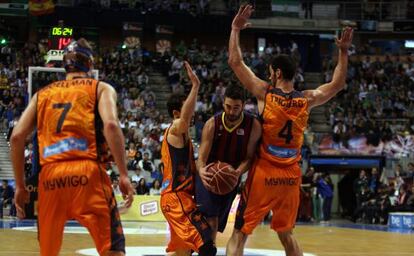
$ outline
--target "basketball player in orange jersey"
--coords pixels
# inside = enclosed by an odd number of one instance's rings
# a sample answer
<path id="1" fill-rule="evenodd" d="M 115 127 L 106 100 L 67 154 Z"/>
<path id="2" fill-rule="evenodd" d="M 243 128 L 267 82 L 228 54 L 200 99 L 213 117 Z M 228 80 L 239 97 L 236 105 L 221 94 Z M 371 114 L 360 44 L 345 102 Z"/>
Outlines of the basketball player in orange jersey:
<path id="1" fill-rule="evenodd" d="M 24 207 L 28 200 L 28 193 L 25 189 L 24 174 L 24 148 L 26 138 L 36 126 L 41 170 L 39 175 L 38 192 L 38 220 L 40 251 L 42 256 L 57 256 L 61 247 L 65 222 L 69 219 L 75 219 L 89 230 L 100 255 L 125 255 L 125 239 L 110 180 L 105 171 L 106 139 L 120 173 L 119 185 L 124 197 L 126 207 L 130 207 L 133 200 L 133 190 L 127 175 L 124 139 L 117 116 L 115 90 L 108 84 L 89 78 L 89 74 L 93 67 L 93 54 L 90 46 L 85 39 L 71 42 L 64 53 L 63 61 L 66 69 L 66 80 L 54 82 L 38 91 L 33 97 L 14 130 L 11 139 L 11 154 L 16 184 L 15 201 L 19 219 L 25 217 Z"/>
<path id="2" fill-rule="evenodd" d="M 304 255 L 292 232 L 294 227 L 299 204 L 299 193 L 301 181 L 301 171 L 298 163 L 301 158 L 301 148 L 303 141 L 303 133 L 307 125 L 310 110 L 314 107 L 325 103 L 333 97 L 344 88 L 347 71 L 348 58 L 347 51 L 352 42 L 353 32 L 352 28 L 345 28 L 340 39 L 336 39 L 336 43 L 339 49 L 338 63 L 335 69 L 332 81 L 313 90 L 308 90 L 300 92 L 294 89 L 292 80 L 296 72 L 296 66 L 291 57 L 284 55 L 276 56 L 269 66 L 271 84 L 257 78 L 253 72 L 247 67 L 243 61 L 239 43 L 240 30 L 246 28 L 250 25 L 247 21 L 253 10 L 252 5 L 246 5 L 241 7 L 233 21 L 229 45 L 229 64 L 242 84 L 247 89 L 257 98 L 259 111 L 262 118 L 263 133 L 258 155 L 251 169 L 239 204 L 234 231 L 227 245 L 227 255 L 242 255 L 245 241 L 248 236 L 269 211 L 273 213 L 271 228 L 275 230 L 288 256 Z"/>
<path id="3" fill-rule="evenodd" d="M 206 217 L 213 231 L 213 238 L 215 241 L 217 231 L 223 232 L 226 226 L 229 213 L 234 199 L 237 193 L 237 186 L 230 192 L 224 195 L 218 195 L 208 190 L 212 175 L 208 170 L 211 165 L 218 161 L 225 162 L 231 165 L 235 170 L 236 175 L 239 176 L 250 168 L 261 134 L 261 126 L 259 121 L 254 116 L 244 111 L 245 100 L 244 89 L 239 86 L 231 85 L 226 88 L 223 106 L 224 111 L 220 112 L 208 120 L 203 129 L 198 161 L 199 176 L 196 176 L 196 202 L 200 210 Z"/>
<path id="4" fill-rule="evenodd" d="M 208 223 L 196 206 L 194 199 L 194 176 L 196 172 L 192 143 L 189 137 L 189 128 L 194 113 L 197 95 L 199 90 L 200 81 L 187 62 L 185 62 L 185 67 L 192 84 L 192 88 L 187 98 L 181 94 L 174 94 L 169 97 L 167 104 L 169 114 L 173 118 L 173 122 L 165 132 L 162 144 L 162 161 L 164 165 L 161 199 L 161 205 L 162 211 L 170 227 L 170 240 L 166 250 L 171 255 L 191 255 L 191 251 L 195 251 L 202 256 L 215 256 L 217 250 L 212 239 L 212 232 Z"/>

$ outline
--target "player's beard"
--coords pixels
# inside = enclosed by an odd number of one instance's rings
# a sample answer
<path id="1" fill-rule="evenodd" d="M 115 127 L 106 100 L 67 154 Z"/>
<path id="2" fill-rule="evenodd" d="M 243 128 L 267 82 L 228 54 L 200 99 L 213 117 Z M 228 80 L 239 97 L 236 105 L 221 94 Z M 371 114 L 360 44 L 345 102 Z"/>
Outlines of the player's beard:
<path id="1" fill-rule="evenodd" d="M 241 113 L 238 115 L 234 115 L 226 114 L 225 117 L 229 122 L 234 122 L 240 119 L 241 115 Z"/>

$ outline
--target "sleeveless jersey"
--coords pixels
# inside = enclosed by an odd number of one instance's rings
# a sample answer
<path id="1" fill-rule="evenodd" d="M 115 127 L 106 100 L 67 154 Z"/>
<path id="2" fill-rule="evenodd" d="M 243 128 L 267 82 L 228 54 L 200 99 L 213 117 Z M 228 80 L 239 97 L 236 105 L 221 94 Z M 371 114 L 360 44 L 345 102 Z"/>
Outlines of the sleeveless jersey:
<path id="1" fill-rule="evenodd" d="M 240 164 L 246 157 L 248 144 L 252 127 L 254 121 L 254 117 L 247 112 L 243 112 L 242 122 L 231 129 L 226 127 L 224 120 L 225 113 L 222 112 L 214 116 L 214 120 L 215 126 L 213 141 L 212 146 L 208 159 L 207 164 L 218 161 L 225 162 L 230 164 L 236 169 Z"/>
<path id="2" fill-rule="evenodd" d="M 97 108 L 97 86 L 99 82 L 93 79 L 85 79 L 64 80 L 55 82 L 41 89 L 37 95 L 37 131 L 40 165 L 62 161 L 80 160 L 87 159 L 105 161 L 99 158 L 107 153 L 107 149 L 102 131 L 102 122 L 99 116 Z"/>
<path id="3" fill-rule="evenodd" d="M 263 126 L 262 141 L 260 147 L 260 157 L 266 159 L 275 164 L 280 165 L 290 165 L 298 162 L 301 158 L 301 149 L 303 142 L 303 133 L 307 126 L 308 116 L 308 101 L 301 92 L 295 90 L 289 93 L 284 93 L 280 88 L 270 88 L 267 93 L 265 99 L 265 105 L 262 116 Z"/>
<path id="4" fill-rule="evenodd" d="M 194 193 L 194 175 L 196 171 L 193 149 L 193 146 L 190 140 L 183 148 L 177 148 L 169 144 L 167 139 L 168 133 L 170 128 L 168 128 L 164 134 L 161 151 L 162 162 L 164 166 L 163 179 L 162 183 L 161 194 L 164 194 L 170 192 L 174 192 L 183 191 L 192 194 Z"/>

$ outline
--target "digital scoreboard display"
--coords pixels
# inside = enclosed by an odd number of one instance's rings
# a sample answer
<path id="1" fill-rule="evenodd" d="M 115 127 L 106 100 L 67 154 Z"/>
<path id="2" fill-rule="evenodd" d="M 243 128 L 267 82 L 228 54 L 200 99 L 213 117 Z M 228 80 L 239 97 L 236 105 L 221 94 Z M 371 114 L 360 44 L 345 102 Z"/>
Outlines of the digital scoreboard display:
<path id="1" fill-rule="evenodd" d="M 73 38 L 73 28 L 69 27 L 63 27 L 58 26 L 50 28 L 49 39 L 49 49 L 54 50 L 62 50 L 70 43 Z"/>

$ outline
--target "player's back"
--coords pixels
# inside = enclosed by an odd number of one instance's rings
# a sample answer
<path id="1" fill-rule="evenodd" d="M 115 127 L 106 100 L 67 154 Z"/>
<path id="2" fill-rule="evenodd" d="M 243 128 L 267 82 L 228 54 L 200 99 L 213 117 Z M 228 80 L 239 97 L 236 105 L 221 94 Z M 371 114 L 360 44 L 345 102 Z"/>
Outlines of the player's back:
<path id="1" fill-rule="evenodd" d="M 37 132 L 39 147 L 40 166 L 50 163 L 83 159 L 98 160 L 100 145 L 104 140 L 101 131 L 101 127 L 102 123 L 97 110 L 97 93 L 98 81 L 93 79 L 80 78 L 78 79 L 58 81 L 45 87 L 38 92 L 37 97 Z"/>
<path id="2" fill-rule="evenodd" d="M 275 164 L 284 165 L 290 165 L 298 162 L 301 158 L 301 149 L 303 142 L 303 134 L 306 128 L 309 115 L 308 110 L 308 101 L 301 92 L 295 90 L 285 94 L 280 88 L 270 88 L 266 94 L 265 105 L 262 116 L 263 128 L 262 142 L 260 146 L 260 157 L 268 160 Z"/>
<path id="3" fill-rule="evenodd" d="M 193 146 L 190 140 L 185 144 L 183 148 L 177 148 L 173 146 L 169 143 L 167 138 L 170 128 L 168 128 L 165 132 L 161 150 L 162 160 L 164 166 L 162 186 L 162 190 L 161 194 L 172 192 L 177 192 L 181 191 L 188 192 L 193 194 L 194 186 L 195 163 L 193 151 Z"/>

